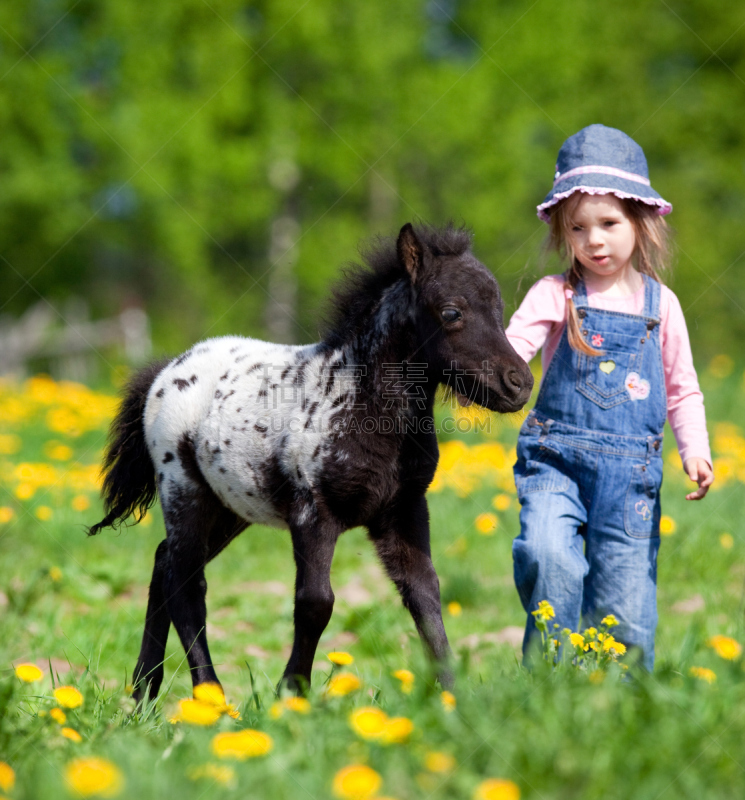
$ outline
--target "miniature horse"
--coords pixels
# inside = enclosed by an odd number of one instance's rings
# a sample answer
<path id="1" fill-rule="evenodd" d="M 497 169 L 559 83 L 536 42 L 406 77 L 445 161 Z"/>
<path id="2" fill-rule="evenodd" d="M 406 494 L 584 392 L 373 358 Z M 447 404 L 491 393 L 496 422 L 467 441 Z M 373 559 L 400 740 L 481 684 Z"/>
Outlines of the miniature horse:
<path id="1" fill-rule="evenodd" d="M 380 239 L 365 256 L 366 266 L 352 268 L 336 293 L 330 330 L 320 343 L 292 347 L 235 336 L 204 341 L 171 362 L 151 365 L 132 378 L 112 427 L 104 465 L 105 518 L 88 532 L 94 534 L 148 508 L 159 494 L 168 537 L 156 549 L 142 646 L 134 674 L 135 698 L 155 697 L 161 684 L 167 635 L 172 621 L 185 649 L 194 685 L 217 681 L 207 644 L 204 566 L 252 522 L 290 529 L 296 566 L 294 643 L 282 680 L 298 691 L 309 684 L 317 643 L 331 616 L 334 602 L 330 572 L 336 541 L 345 530 L 364 525 L 389 576 L 394 582 L 445 685 L 451 681 L 447 663 L 450 651 L 442 620 L 438 579 L 430 557 L 429 517 L 425 495 L 439 460 L 432 409 L 438 384 L 447 385 L 464 405 L 473 402 L 493 411 L 515 412 L 528 400 L 533 382 L 529 368 L 510 346 L 503 328 L 503 302 L 494 276 L 472 255 L 467 230 L 405 225 L 396 239 Z"/>

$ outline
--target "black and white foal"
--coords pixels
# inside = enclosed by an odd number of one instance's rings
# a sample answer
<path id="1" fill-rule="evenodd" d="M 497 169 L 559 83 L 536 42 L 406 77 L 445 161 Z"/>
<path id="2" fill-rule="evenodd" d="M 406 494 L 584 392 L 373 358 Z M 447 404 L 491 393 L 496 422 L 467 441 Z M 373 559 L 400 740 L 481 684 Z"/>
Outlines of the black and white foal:
<path id="1" fill-rule="evenodd" d="M 432 407 L 438 384 L 448 385 L 462 401 L 505 413 L 519 410 L 529 397 L 533 381 L 529 369 L 509 344 L 504 332 L 500 291 L 494 277 L 470 252 L 470 235 L 461 229 L 404 225 L 397 239 L 381 239 L 365 256 L 366 265 L 350 272 L 335 295 L 330 331 L 320 343 L 291 347 L 235 336 L 204 341 L 173 361 L 144 369 L 131 380 L 112 428 L 105 464 L 105 518 L 90 529 L 91 535 L 147 509 L 159 494 L 168 537 L 157 547 L 141 651 L 134 673 L 135 697 L 155 696 L 160 688 L 168 630 L 172 622 L 185 649 L 194 684 L 217 681 L 207 644 L 204 566 L 253 522 L 290 529 L 296 565 L 294 645 L 282 679 L 297 688 L 309 683 L 315 650 L 335 604 L 329 573 L 336 541 L 346 529 L 365 525 L 389 576 L 395 583 L 429 653 L 439 664 L 441 681 L 448 682 L 448 642 L 442 622 L 438 579 L 430 557 L 429 519 L 425 493 L 436 470 L 438 455 Z"/>

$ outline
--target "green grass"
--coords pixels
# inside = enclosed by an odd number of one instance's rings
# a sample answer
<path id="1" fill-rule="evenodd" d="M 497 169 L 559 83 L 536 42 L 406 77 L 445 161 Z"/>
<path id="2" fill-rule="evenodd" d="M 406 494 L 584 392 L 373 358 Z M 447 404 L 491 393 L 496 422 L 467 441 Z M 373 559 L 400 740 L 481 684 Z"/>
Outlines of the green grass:
<path id="1" fill-rule="evenodd" d="M 379 566 L 362 530 L 349 531 L 339 541 L 331 575 L 338 602 L 319 648 L 308 716 L 286 713 L 275 721 L 268 713 L 292 638 L 292 555 L 288 533 L 254 525 L 207 569 L 210 646 L 229 701 L 239 706 L 243 719 L 237 723 L 224 716 L 213 729 L 170 724 L 177 700 L 191 693 L 183 651 L 172 630 L 167 653 L 165 686 L 156 705 L 138 717 L 125 690 L 138 654 L 153 553 L 164 534 L 159 509 L 154 509 L 152 523 L 86 538 L 83 526 L 98 520 L 98 500 L 84 513 L 70 508 L 75 491 L 56 483 L 21 501 L 15 495 L 17 463 L 47 461 L 44 443 L 53 438 L 73 446 L 75 459 L 56 464 L 61 473 L 76 461 L 91 464 L 99 457 L 105 432 L 96 427 L 74 438 L 45 428 L 48 404 L 37 402 L 26 417 L 0 431 L 21 436 L 22 450 L 1 456 L 2 506 L 13 510 L 14 518 L 0 526 L 0 665 L 0 757 L 17 772 L 13 799 L 65 797 L 63 770 L 74 756 L 95 755 L 111 759 L 124 773 L 123 797 L 330 798 L 333 775 L 347 763 L 366 762 L 383 776 L 380 796 L 399 798 L 470 798 L 481 780 L 500 777 L 516 782 L 524 798 L 742 798 L 745 794 L 745 676 L 741 661 L 724 661 L 705 645 L 708 637 L 721 632 L 743 642 L 743 565 L 742 483 L 733 478 L 699 504 L 683 500 L 690 482 L 671 466 L 666 467 L 662 510 L 677 522 L 675 534 L 663 539 L 659 562 L 658 659 L 654 675 L 625 680 L 613 669 L 600 684 L 575 670 L 522 669 L 513 641 L 525 618 L 512 582 L 511 541 L 518 531 L 517 505 L 502 513 L 496 535 L 480 536 L 472 521 L 491 508 L 495 486 L 484 486 L 461 498 L 448 489 L 430 496 L 433 553 L 445 603 L 456 600 L 464 608 L 460 616 L 445 615 L 445 624 L 456 655 L 457 711 L 445 713 L 411 621 Z M 234 786 L 188 776 L 190 768 L 218 760 L 209 751 L 215 731 L 253 727 L 271 734 L 275 746 L 267 756 L 234 763 Z M 351 730 L 347 718 L 350 708 L 377 704 L 390 715 L 410 717 L 416 727 L 409 743 L 386 746 L 361 740 Z M 86 697 L 82 708 L 68 713 L 68 723 L 85 737 L 78 745 L 61 738 L 58 724 L 38 712 L 53 707 L 50 663 L 54 681 L 77 684 Z M 322 692 L 331 667 L 324 654 L 334 648 L 351 652 L 364 688 L 348 697 L 325 701 Z M 711 422 L 739 421 L 740 377 L 717 378 L 701 376 Z M 434 749 L 452 754 L 457 766 L 448 774 L 427 773 L 423 756 Z M 12 666 L 28 660 L 46 668 L 41 683 L 21 685 Z M 417 675 L 413 693 L 405 695 L 390 672 L 403 666 Z M 688 676 L 690 665 L 712 667 L 718 678 L 712 686 Z M 494 435 L 507 447 L 515 446 L 515 428 L 505 425 Z M 41 505 L 53 510 L 48 521 L 34 516 Z M 730 550 L 719 544 L 723 531 L 735 539 Z M 63 572 L 58 582 L 49 577 L 54 566 Z"/>

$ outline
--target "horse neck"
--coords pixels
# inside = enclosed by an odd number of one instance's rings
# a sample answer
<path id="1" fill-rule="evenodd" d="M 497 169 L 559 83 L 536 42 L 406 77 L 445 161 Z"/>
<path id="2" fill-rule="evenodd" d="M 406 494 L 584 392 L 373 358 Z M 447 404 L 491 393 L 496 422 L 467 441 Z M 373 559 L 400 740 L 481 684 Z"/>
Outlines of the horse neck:
<path id="1" fill-rule="evenodd" d="M 402 280 L 385 290 L 368 322 L 344 349 L 347 363 L 366 366 L 360 378 L 360 391 L 369 405 L 375 405 L 379 413 L 398 413 L 405 407 L 409 414 L 431 413 L 436 386 L 426 365 L 416 322 L 416 305 L 410 287 Z"/>

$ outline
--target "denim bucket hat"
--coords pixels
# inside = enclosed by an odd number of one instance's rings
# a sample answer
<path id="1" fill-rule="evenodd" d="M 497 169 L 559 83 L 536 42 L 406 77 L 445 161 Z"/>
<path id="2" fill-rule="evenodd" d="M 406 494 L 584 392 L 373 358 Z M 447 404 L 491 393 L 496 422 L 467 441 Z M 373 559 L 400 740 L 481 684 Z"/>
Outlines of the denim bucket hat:
<path id="1" fill-rule="evenodd" d="M 553 187 L 544 200 L 537 208 L 538 217 L 546 222 L 550 221 L 549 209 L 561 200 L 577 191 L 595 195 L 610 193 L 620 198 L 631 198 L 656 207 L 658 215 L 666 215 L 672 211 L 672 205 L 666 201 L 651 187 L 646 159 L 642 148 L 630 137 L 618 129 L 610 128 L 600 124 L 594 124 L 584 128 L 566 140 L 559 151 Z"/>

